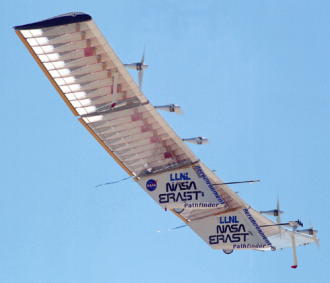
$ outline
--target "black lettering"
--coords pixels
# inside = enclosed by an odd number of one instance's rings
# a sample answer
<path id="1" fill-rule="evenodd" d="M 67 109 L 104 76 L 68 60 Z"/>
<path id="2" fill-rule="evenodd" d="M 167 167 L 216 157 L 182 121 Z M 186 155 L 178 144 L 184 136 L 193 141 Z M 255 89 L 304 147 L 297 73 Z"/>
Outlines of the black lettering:
<path id="1" fill-rule="evenodd" d="M 238 230 L 239 233 L 242 229 L 245 233 L 246 230 L 244 225 L 242 224 L 240 224 Z"/>
<path id="2" fill-rule="evenodd" d="M 181 190 L 189 190 L 189 185 L 188 187 L 189 182 L 180 182 L 179 184 L 178 182 L 180 189 Z"/>
<path id="3" fill-rule="evenodd" d="M 167 203 L 168 201 L 167 194 L 159 194 L 159 203 Z"/>
<path id="4" fill-rule="evenodd" d="M 185 200 L 185 201 L 189 201 L 193 199 L 192 198 L 191 192 L 184 192 Z"/>
<path id="5" fill-rule="evenodd" d="M 217 225 L 217 229 L 216 227 L 217 230 L 217 234 L 222 233 L 226 233 L 227 229 L 228 229 L 228 225 Z"/>
<path id="6" fill-rule="evenodd" d="M 194 181 L 191 181 L 189 186 L 189 190 L 191 190 L 193 186 L 194 190 L 198 190 L 197 189 L 196 185 Z"/>
<path id="7" fill-rule="evenodd" d="M 214 244 L 218 244 L 219 240 L 218 242 L 218 235 L 212 235 L 210 236 L 209 237 L 209 244 L 213 245 Z"/>
<path id="8" fill-rule="evenodd" d="M 191 191 L 190 193 L 195 195 L 195 198 L 193 199 L 198 200 L 199 198 L 199 196 L 200 194 L 203 198 L 204 194 L 204 193 L 200 191 Z"/>
<path id="9" fill-rule="evenodd" d="M 168 194 L 167 195 L 168 199 L 168 203 L 170 200 L 173 200 L 173 202 L 177 201 L 175 199 L 175 193 L 170 193 Z"/>
<path id="10" fill-rule="evenodd" d="M 177 189 L 177 185 L 179 184 L 175 183 L 166 183 L 166 192 L 172 191 L 176 191 Z"/>
<path id="11" fill-rule="evenodd" d="M 177 197 L 173 197 L 173 201 L 176 202 L 180 200 L 183 201 L 185 200 L 180 192 L 178 192 L 176 196 Z"/>
<path id="12" fill-rule="evenodd" d="M 243 236 L 243 240 L 245 243 L 247 235 L 249 235 L 249 233 L 241 233 L 241 235 Z"/>
<path id="13" fill-rule="evenodd" d="M 230 234 L 227 234 L 225 237 L 224 241 L 222 242 L 227 243 L 228 241 L 229 239 L 229 242 L 233 242 L 232 241 Z"/>
<path id="14" fill-rule="evenodd" d="M 234 224 L 230 225 L 230 232 L 234 232 L 233 233 L 239 232 L 238 225 L 237 224 Z"/>
<path id="15" fill-rule="evenodd" d="M 232 241 L 230 242 L 240 242 L 241 240 L 240 234 L 233 234 L 232 237 Z"/>

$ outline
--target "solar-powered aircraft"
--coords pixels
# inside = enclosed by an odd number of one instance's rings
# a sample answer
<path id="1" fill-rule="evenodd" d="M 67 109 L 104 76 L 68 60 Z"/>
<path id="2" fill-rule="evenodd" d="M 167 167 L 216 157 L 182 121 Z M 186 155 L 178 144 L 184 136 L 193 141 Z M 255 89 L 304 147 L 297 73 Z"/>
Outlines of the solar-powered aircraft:
<path id="1" fill-rule="evenodd" d="M 264 251 L 291 247 L 293 251 L 293 268 L 298 267 L 296 251 L 297 246 L 306 245 L 314 242 L 318 243 L 317 231 L 313 229 L 297 229 L 303 225 L 300 220 L 282 223 L 280 219 L 281 211 L 278 203 L 275 209 L 264 211 L 256 211 L 227 186 L 238 182 L 225 183 L 196 156 L 184 142 L 203 144 L 207 142 L 207 138 L 201 137 L 183 139 L 178 136 L 158 113 L 158 109 L 177 113 L 181 112 L 180 106 L 173 104 L 158 106 L 152 105 L 141 91 L 142 71 L 148 66 L 144 64 L 144 54 L 140 63 L 126 64 L 122 63 L 97 27 L 90 15 L 83 13 L 69 13 L 37 22 L 14 27 L 17 34 L 64 101 L 78 120 L 113 158 L 163 209 L 171 211 L 204 240 L 211 248 L 221 250 L 228 255 L 235 250 L 250 249 Z M 133 80 L 125 67 L 134 68 L 140 72 L 139 87 Z M 276 216 L 276 221 L 271 220 L 264 215 Z"/>

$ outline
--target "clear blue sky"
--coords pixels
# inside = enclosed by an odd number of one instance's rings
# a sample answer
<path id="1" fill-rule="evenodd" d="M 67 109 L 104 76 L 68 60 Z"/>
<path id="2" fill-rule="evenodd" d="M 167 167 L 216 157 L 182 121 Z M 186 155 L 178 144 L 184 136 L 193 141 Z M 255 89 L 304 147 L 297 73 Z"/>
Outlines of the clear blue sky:
<path id="1" fill-rule="evenodd" d="M 330 209 L 329 171 L 330 153 L 330 54 L 330 1 L 62 1 L 5 1 L 1 1 L 1 86 L 2 118 L 0 146 L 1 165 L 0 208 L 0 283 L 74 283 L 190 282 L 325 282 L 329 279 L 330 250 L 328 245 Z M 164 117 L 182 137 L 201 135 L 210 138 L 210 144 L 202 147 L 191 146 L 195 153 L 225 181 L 260 178 L 263 182 L 253 185 L 241 185 L 232 188 L 256 209 L 272 209 L 279 195 L 286 220 L 301 219 L 307 227 L 312 223 L 319 231 L 321 246 L 319 250 L 315 245 L 298 248 L 300 267 L 291 271 L 291 250 L 272 252 L 236 251 L 230 256 L 211 249 L 188 228 L 172 232 L 166 230 L 181 224 L 180 220 L 162 209 L 131 180 L 97 190 L 94 185 L 126 177 L 124 172 L 76 120 L 13 31 L 12 26 L 28 23 L 72 11 L 83 11 L 91 15 L 123 62 L 137 61 L 146 45 L 146 60 L 150 67 L 145 73 L 144 92 L 153 104 L 178 103 L 185 109 L 183 117 L 164 113 Z"/>

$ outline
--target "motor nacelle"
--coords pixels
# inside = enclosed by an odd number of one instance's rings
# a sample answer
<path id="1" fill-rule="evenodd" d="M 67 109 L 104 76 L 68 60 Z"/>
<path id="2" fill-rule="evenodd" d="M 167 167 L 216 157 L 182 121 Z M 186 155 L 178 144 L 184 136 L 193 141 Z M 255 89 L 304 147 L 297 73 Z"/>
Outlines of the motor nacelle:
<path id="1" fill-rule="evenodd" d="M 272 209 L 274 210 L 260 211 L 261 214 L 264 214 L 274 216 L 276 217 L 284 213 L 283 211 L 276 209 Z"/>
<path id="2" fill-rule="evenodd" d="M 183 141 L 191 143 L 200 145 L 205 144 L 209 143 L 208 142 L 208 139 L 204 137 L 200 136 L 201 137 L 187 138 L 182 139 Z"/>
<path id="3" fill-rule="evenodd" d="M 124 66 L 130 69 L 137 70 L 137 71 L 141 71 L 148 68 L 149 66 L 145 64 L 140 63 L 142 62 L 138 62 L 136 63 L 124 64 Z"/>
<path id="4" fill-rule="evenodd" d="M 170 105 L 157 106 L 153 106 L 157 109 L 165 111 L 172 112 L 179 114 L 182 114 L 183 113 L 181 107 L 179 105 L 173 104 L 168 104 Z"/>
<path id="5" fill-rule="evenodd" d="M 300 226 L 301 227 L 303 227 L 303 224 L 299 219 L 295 221 L 290 221 L 288 222 L 288 226 L 293 227 L 291 228 L 296 228 Z"/>
<path id="6" fill-rule="evenodd" d="M 318 231 L 313 229 L 314 228 L 308 228 L 310 229 L 297 230 L 297 232 L 302 233 L 308 234 L 311 235 L 316 235 Z"/>

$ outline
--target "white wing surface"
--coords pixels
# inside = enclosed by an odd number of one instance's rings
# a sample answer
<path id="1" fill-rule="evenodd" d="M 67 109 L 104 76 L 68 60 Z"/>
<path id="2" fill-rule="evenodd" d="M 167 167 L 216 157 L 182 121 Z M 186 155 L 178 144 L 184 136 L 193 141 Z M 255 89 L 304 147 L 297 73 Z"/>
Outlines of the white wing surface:
<path id="1" fill-rule="evenodd" d="M 197 161 L 196 157 L 161 117 L 142 93 L 101 33 L 89 15 L 81 13 L 70 13 L 36 23 L 15 27 L 16 32 L 63 99 L 78 119 L 118 163 L 131 175 L 137 176 L 191 164 Z"/>
<path id="2" fill-rule="evenodd" d="M 62 98 L 80 122 L 94 137 L 124 170 L 135 179 L 148 194 L 165 209 L 170 209 L 214 249 L 258 249 L 262 250 L 290 246 L 290 231 L 276 227 L 262 227 L 260 226 L 276 224 L 254 210 L 247 204 L 198 159 L 158 113 L 141 91 L 103 36 L 89 15 L 82 13 L 69 13 L 35 23 L 15 27 L 16 32 Z M 298 233 L 296 241 L 299 246 L 314 241 L 309 235 Z"/>

